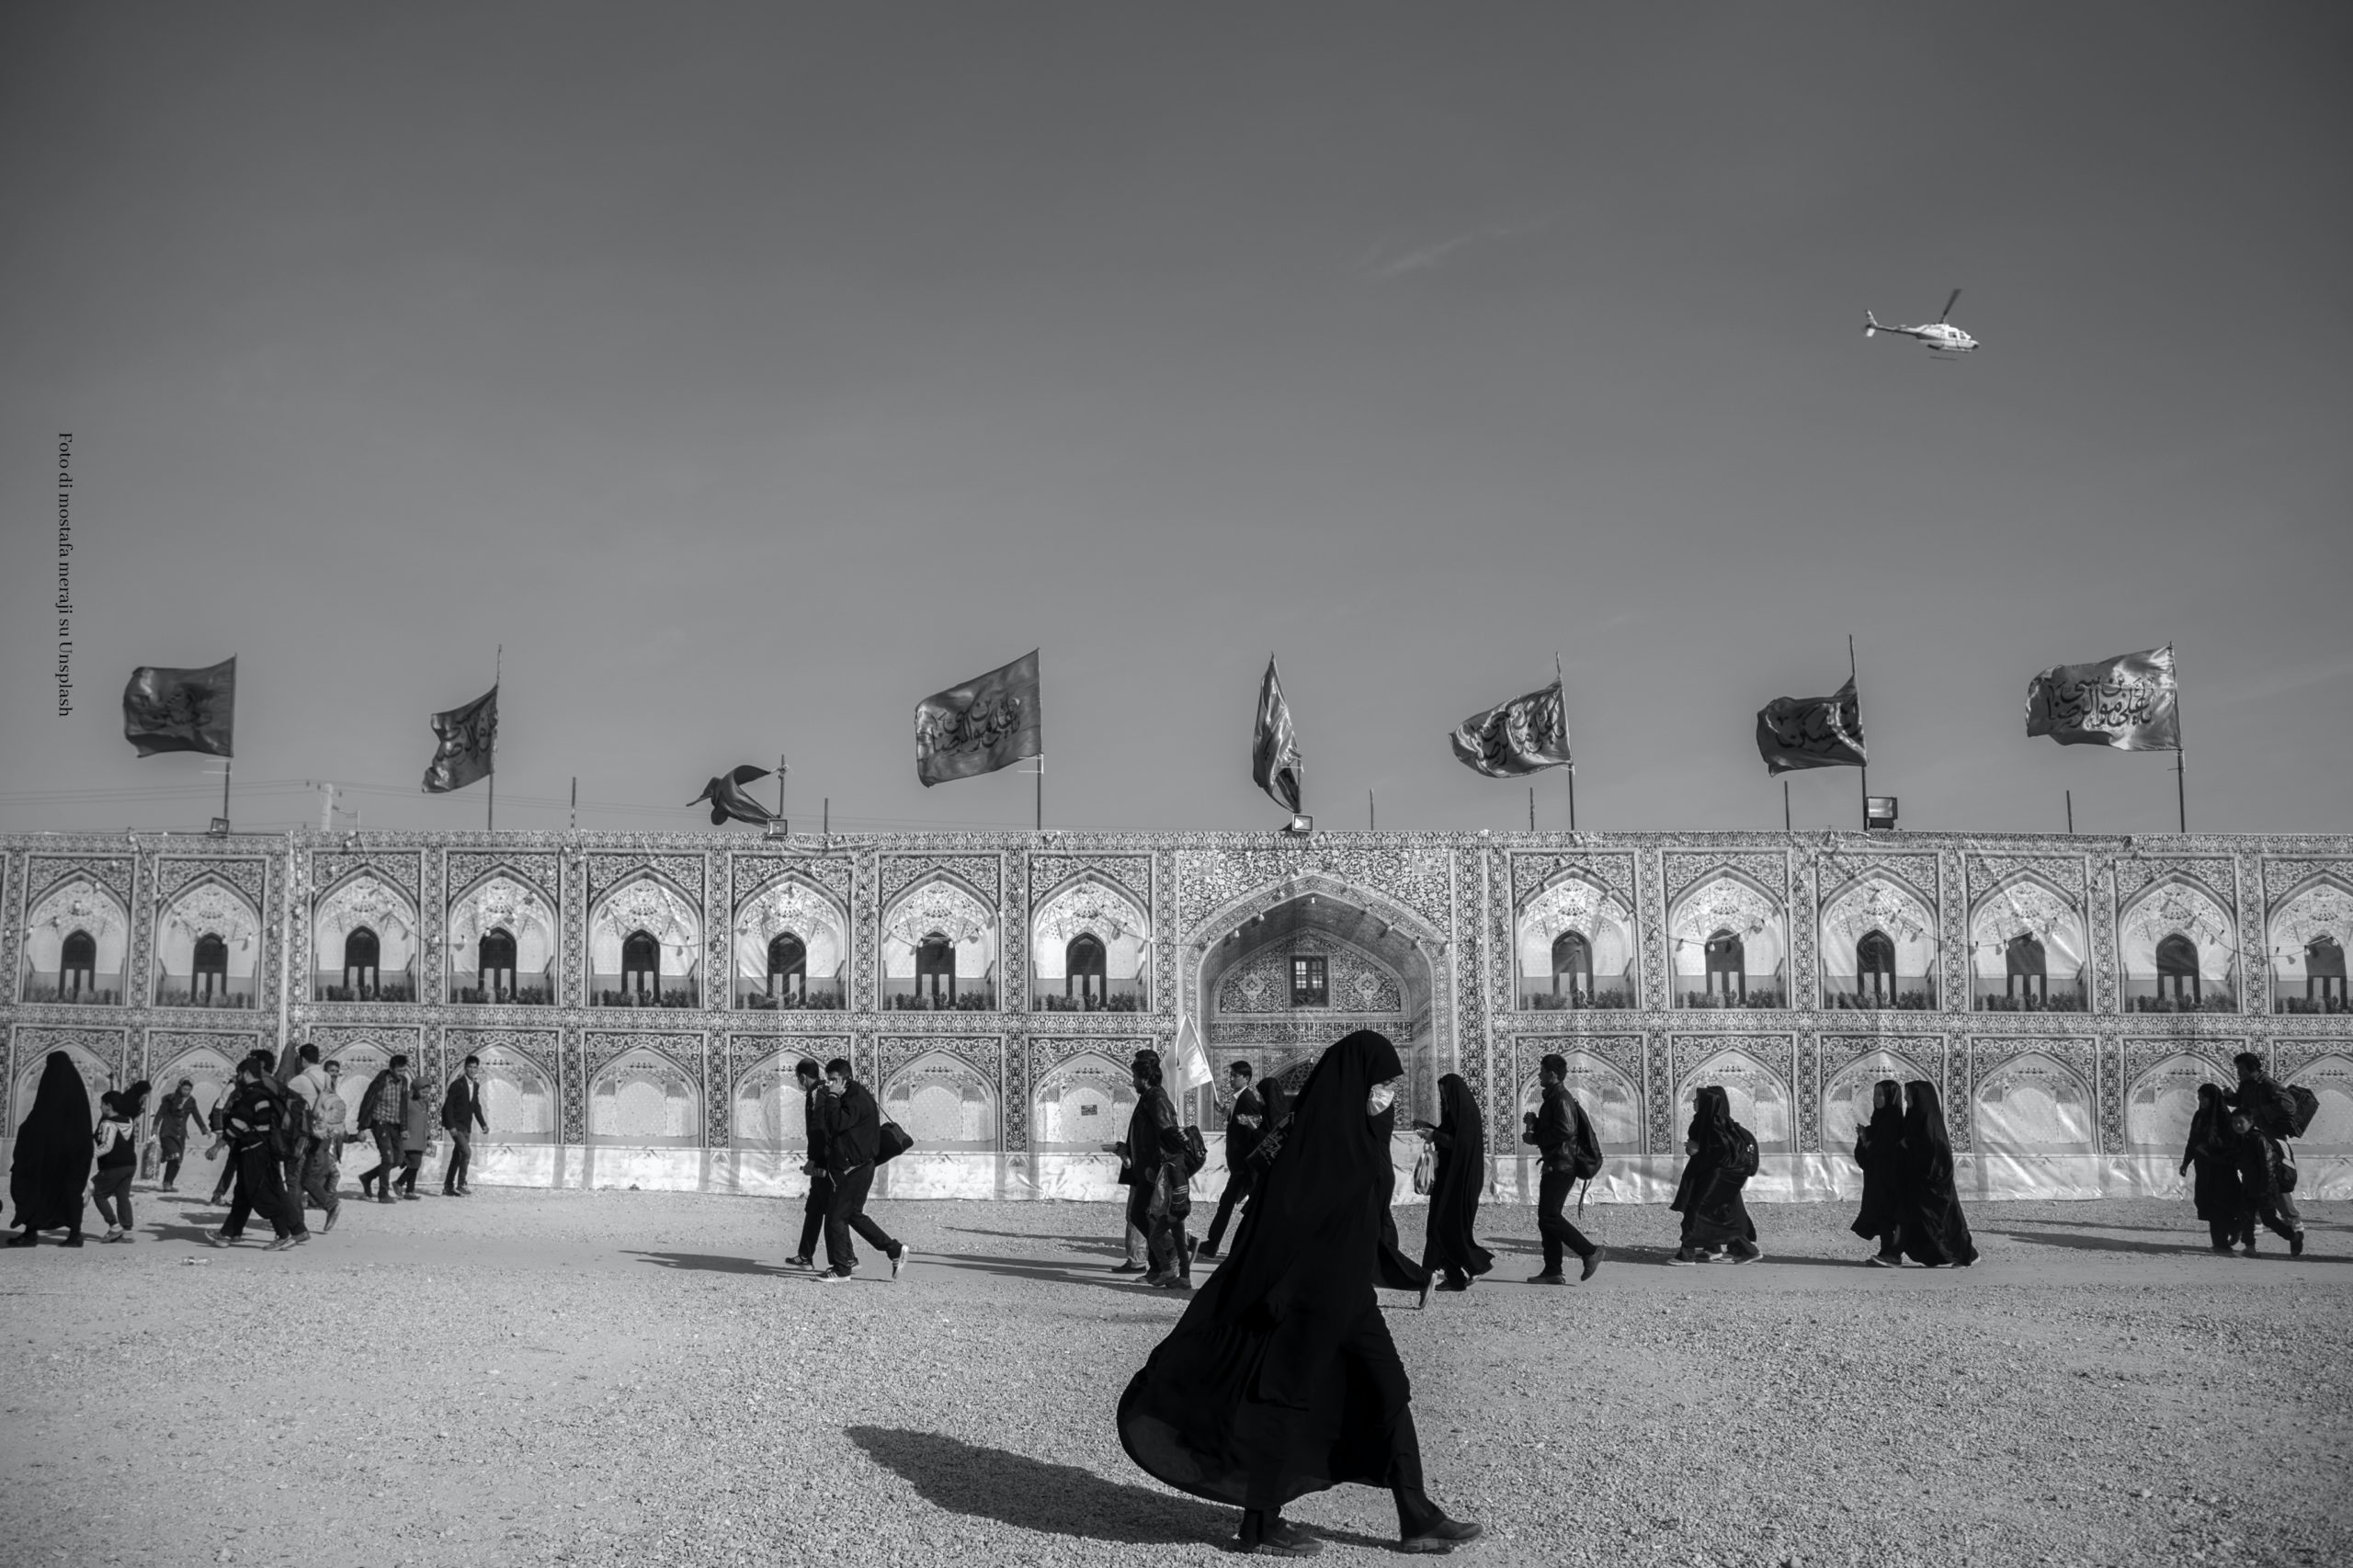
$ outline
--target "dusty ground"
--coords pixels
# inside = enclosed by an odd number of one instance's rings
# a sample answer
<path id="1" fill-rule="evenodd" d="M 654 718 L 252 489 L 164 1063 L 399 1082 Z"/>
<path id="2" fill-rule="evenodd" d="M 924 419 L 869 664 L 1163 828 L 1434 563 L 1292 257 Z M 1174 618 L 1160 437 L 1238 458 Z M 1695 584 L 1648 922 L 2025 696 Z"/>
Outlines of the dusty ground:
<path id="1" fill-rule="evenodd" d="M 142 1190 L 135 1245 L 0 1252 L 6 1381 L 0 1390 L 0 1561 L 30 1563 L 645 1564 L 1211 1563 L 1236 1516 L 1158 1487 L 1123 1457 L 1108 1413 L 1179 1303 L 1108 1275 L 1118 1216 L 1108 1206 L 938 1202 L 877 1205 L 877 1218 L 921 1254 L 904 1279 L 826 1290 L 780 1267 L 798 1209 L 754 1199 L 483 1189 L 470 1199 L 347 1207 L 339 1230 L 290 1255 L 206 1249 L 196 1238 L 215 1210 Z M 1981 1204 L 1972 1212 L 1985 1259 L 1966 1273 L 1866 1269 L 1840 1209 L 1759 1207 L 1767 1260 L 1747 1267 L 1665 1268 L 1672 1218 L 1655 1208 L 1587 1210 L 1614 1259 L 1585 1288 L 1529 1289 L 1530 1211 L 1491 1210 L 1482 1226 L 1502 1256 L 1489 1283 L 1390 1320 L 1410 1369 L 1432 1493 L 1491 1531 L 1467 1556 L 1488 1563 L 2340 1563 L 2352 1562 L 2353 1204 L 2313 1204 L 2306 1258 L 2217 1259 L 2180 1203 Z M 1350 1488 L 1298 1505 L 1337 1563 L 1384 1556 L 1395 1524 L 1384 1495 Z"/>

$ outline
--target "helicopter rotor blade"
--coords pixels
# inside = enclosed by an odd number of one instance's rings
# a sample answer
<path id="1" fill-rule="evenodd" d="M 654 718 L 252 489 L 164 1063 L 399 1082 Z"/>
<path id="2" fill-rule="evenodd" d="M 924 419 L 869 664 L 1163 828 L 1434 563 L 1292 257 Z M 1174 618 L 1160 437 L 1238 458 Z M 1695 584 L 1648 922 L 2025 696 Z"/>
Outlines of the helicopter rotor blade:
<path id="1" fill-rule="evenodd" d="M 1951 293 L 1942 313 L 1938 318 L 1939 323 L 1945 322 L 1949 317 L 1961 292 L 1961 289 L 1956 288 Z"/>

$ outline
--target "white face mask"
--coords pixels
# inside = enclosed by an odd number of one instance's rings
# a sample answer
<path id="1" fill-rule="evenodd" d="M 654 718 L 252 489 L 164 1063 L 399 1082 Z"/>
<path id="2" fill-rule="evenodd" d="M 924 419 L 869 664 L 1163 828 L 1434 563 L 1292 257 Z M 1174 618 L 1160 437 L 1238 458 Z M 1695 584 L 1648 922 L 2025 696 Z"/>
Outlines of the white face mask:
<path id="1" fill-rule="evenodd" d="M 1393 1103 L 1396 1096 L 1396 1087 L 1392 1082 L 1373 1085 L 1369 1097 L 1369 1117 L 1377 1117 L 1389 1109 Z"/>

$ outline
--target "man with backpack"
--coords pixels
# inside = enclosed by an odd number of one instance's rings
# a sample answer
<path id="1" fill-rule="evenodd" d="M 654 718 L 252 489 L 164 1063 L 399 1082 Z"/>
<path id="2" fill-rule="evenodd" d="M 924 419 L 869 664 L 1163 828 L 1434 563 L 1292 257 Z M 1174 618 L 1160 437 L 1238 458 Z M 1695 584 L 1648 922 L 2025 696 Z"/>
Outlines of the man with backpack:
<path id="1" fill-rule="evenodd" d="M 1588 1280 L 1599 1267 L 1603 1253 L 1565 1217 L 1564 1205 L 1574 1182 L 1597 1175 L 1603 1162 L 1599 1142 L 1587 1116 L 1565 1085 L 1566 1062 L 1561 1054 L 1546 1054 L 1540 1064 L 1540 1108 L 1524 1115 L 1523 1141 L 1539 1148 L 1540 1158 L 1537 1226 L 1544 1246 L 1543 1272 L 1530 1278 L 1530 1284 L 1567 1285 L 1563 1269 L 1563 1248 L 1574 1252 L 1582 1261 L 1579 1283 Z"/>
<path id="2" fill-rule="evenodd" d="M 230 1160 L 235 1170 L 235 1188 L 229 1212 L 221 1229 L 206 1235 L 214 1246 L 225 1246 L 241 1238 L 247 1218 L 257 1210 L 270 1221 L 276 1236 L 267 1250 L 283 1251 L 309 1241 L 299 1198 L 290 1198 L 283 1187 L 282 1168 L 298 1132 L 292 1125 L 285 1096 L 271 1075 L 267 1052 L 242 1061 L 237 1070 L 237 1084 L 223 1116 L 223 1130 L 231 1144 Z"/>
<path id="3" fill-rule="evenodd" d="M 1189 1292 L 1191 1251 L 1185 1229 L 1190 1211 L 1190 1181 L 1207 1159 L 1207 1146 L 1197 1126 L 1164 1129 L 1147 1204 L 1152 1269 L 1143 1281 L 1147 1286 Z"/>
<path id="4" fill-rule="evenodd" d="M 2317 1098 L 2309 1088 L 2282 1085 L 2266 1073 L 2261 1056 L 2244 1051 L 2234 1058 L 2240 1080 L 2236 1091 L 2224 1097 L 2233 1109 L 2245 1116 L 2254 1132 L 2262 1140 L 2272 1178 L 2269 1197 L 2276 1221 L 2285 1221 L 2291 1256 L 2301 1256 L 2304 1244 L 2304 1230 L 2300 1210 L 2292 1195 L 2298 1177 L 2297 1166 L 2285 1141 L 2302 1135 L 2317 1109 Z"/>

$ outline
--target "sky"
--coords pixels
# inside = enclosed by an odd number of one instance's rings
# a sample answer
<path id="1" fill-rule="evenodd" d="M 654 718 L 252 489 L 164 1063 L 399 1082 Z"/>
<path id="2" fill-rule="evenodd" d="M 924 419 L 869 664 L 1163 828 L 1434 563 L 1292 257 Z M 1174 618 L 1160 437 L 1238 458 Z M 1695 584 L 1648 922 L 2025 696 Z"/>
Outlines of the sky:
<path id="1" fill-rule="evenodd" d="M 1784 801 L 1754 748 L 1759 705 L 1835 689 L 1855 638 L 1873 792 L 1898 795 L 1908 829 L 2061 831 L 2172 831 L 2174 759 L 2028 740 L 2023 699 L 2038 669 L 2176 645 L 2192 830 L 2353 832 L 2352 440 L 2353 12 L 2290 6 L 9 6 L 0 28 L 0 830 L 199 827 L 219 808 L 216 758 L 132 755 L 118 699 L 133 666 L 240 661 L 233 816 L 240 829 L 318 822 L 332 780 L 340 827 L 479 828 L 484 790 L 425 797 L 428 717 L 503 681 L 498 826 L 563 828 L 575 777 L 584 828 L 695 829 L 706 777 L 787 755 L 794 824 L 860 831 L 1029 824 L 1036 780 L 1015 770 L 926 790 L 915 778 L 911 713 L 922 696 L 1040 648 L 1050 828 L 1269 828 L 1284 817 L 1249 781 L 1250 720 L 1267 657 L 1279 656 L 1321 826 L 1425 829 L 1525 826 L 1529 786 L 1470 773 L 1446 744 L 1459 720 L 1564 673 L 1582 829 L 1778 829 Z M 72 714 L 56 712 L 56 447 L 72 432 Z M 1861 322 L 1932 320 L 1953 288 L 1979 353 L 1953 363 Z M 1797 826 L 1857 826 L 1859 779 L 1840 769 L 1791 781 Z M 1565 778 L 1535 778 L 1538 824 L 1566 826 Z"/>

